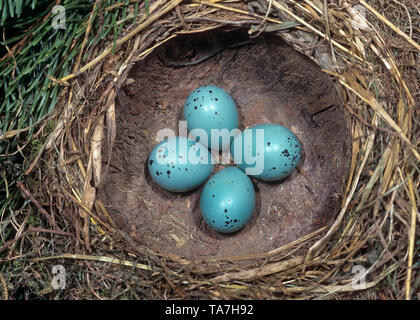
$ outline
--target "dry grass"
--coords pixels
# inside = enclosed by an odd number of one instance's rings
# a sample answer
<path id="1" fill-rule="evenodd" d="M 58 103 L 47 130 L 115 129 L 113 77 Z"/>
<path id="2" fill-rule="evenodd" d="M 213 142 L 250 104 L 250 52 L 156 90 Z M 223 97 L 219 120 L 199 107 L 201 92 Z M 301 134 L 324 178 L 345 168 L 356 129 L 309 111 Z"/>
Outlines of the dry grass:
<path id="1" fill-rule="evenodd" d="M 94 49 L 93 59 L 82 65 L 79 58 L 71 74 L 57 81 L 62 93 L 54 117 L 55 129 L 47 138 L 37 158 L 26 166 L 28 179 L 21 185 L 35 195 L 14 215 L 16 238 L 3 246 L 0 251 L 7 250 L 0 280 L 4 298 L 92 298 L 96 299 L 173 298 L 177 299 L 208 298 L 214 299 L 247 298 L 263 299 L 274 298 L 304 299 L 323 298 L 418 299 L 420 282 L 418 229 L 416 225 L 419 221 L 419 159 L 419 35 L 420 11 L 415 1 L 376 1 L 359 3 L 367 12 L 367 20 L 358 14 L 352 1 L 329 1 L 305 0 L 214 1 L 171 1 L 151 0 L 148 15 L 142 7 L 135 25 L 128 25 L 116 43 L 110 39 Z M 124 83 L 131 66 L 168 40 L 180 34 L 197 33 L 225 26 L 247 28 L 255 34 L 259 32 L 274 32 L 309 57 L 336 80 L 348 118 L 348 124 L 353 138 L 351 163 L 341 209 L 332 225 L 281 248 L 257 255 L 198 261 L 189 261 L 181 257 L 162 255 L 147 248 L 117 227 L 103 205 L 95 196 L 105 168 L 101 167 L 102 148 L 112 149 L 115 138 L 115 93 Z M 72 279 L 64 291 L 51 289 L 51 267 L 63 263 Z M 354 266 L 366 267 L 366 289 L 354 286 Z M 37 206 L 35 198 L 39 199 L 44 219 L 35 214 L 32 205 Z M 79 57 L 90 48 L 83 44 Z"/>

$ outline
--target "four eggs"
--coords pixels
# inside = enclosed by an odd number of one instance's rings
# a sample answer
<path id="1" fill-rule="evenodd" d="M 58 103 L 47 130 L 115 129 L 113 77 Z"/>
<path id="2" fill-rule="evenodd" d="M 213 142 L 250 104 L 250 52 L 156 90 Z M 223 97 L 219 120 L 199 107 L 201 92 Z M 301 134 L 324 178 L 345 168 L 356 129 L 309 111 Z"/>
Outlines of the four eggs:
<path id="1" fill-rule="evenodd" d="M 183 192 L 195 189 L 207 180 L 200 198 L 200 208 L 203 219 L 211 228 L 222 233 L 230 233 L 241 229 L 251 218 L 255 205 L 255 191 L 251 180 L 248 175 L 264 181 L 274 181 L 288 177 L 299 162 L 301 155 L 301 145 L 297 138 L 289 129 L 277 124 L 261 124 L 246 129 L 241 132 L 238 128 L 239 124 L 237 107 L 232 97 L 224 90 L 215 86 L 204 86 L 196 89 L 189 95 L 184 105 L 183 114 L 187 122 L 187 129 L 193 139 L 177 136 L 164 140 L 155 146 L 148 159 L 148 169 L 153 180 L 162 187 L 173 192 Z M 211 176 L 216 162 L 209 149 L 225 151 L 228 150 L 238 167 L 227 167 Z"/>

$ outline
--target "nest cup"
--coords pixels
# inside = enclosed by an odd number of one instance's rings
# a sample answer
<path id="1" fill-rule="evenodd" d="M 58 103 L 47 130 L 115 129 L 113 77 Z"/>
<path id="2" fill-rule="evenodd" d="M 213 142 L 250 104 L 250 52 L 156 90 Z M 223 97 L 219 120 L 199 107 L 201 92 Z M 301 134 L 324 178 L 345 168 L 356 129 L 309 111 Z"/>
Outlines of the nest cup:
<path id="1" fill-rule="evenodd" d="M 142 61 L 137 62 L 128 74 L 132 83 L 121 88 L 116 104 L 117 132 L 110 162 L 112 166 L 98 189 L 97 196 L 121 228 L 136 235 L 147 246 L 164 254 L 173 254 L 193 260 L 257 254 L 273 250 L 312 232 L 329 223 L 340 205 L 340 199 L 334 195 L 343 192 L 345 175 L 348 168 L 351 148 L 347 126 L 334 83 L 311 61 L 286 44 L 277 35 L 263 34 L 251 40 L 246 29 L 229 30 L 224 27 L 196 35 L 180 35 L 164 44 Z M 190 116 L 205 106 L 204 97 L 212 91 L 205 84 L 211 84 L 225 89 L 235 99 L 240 118 L 240 129 L 266 123 L 277 123 L 292 129 L 304 146 L 304 160 L 300 161 L 299 168 L 282 181 L 267 182 L 253 178 L 258 203 L 250 223 L 234 235 L 222 235 L 213 231 L 203 223 L 198 205 L 203 186 L 187 193 L 175 194 L 162 189 L 150 178 L 143 166 L 162 132 L 173 130 L 173 134 L 186 135 L 183 109 L 189 95 L 194 89 L 201 90 L 191 102 Z M 187 174 L 169 162 L 164 168 L 158 167 L 168 183 L 175 174 Z M 213 173 L 235 163 L 224 155 L 215 155 L 222 163 L 217 165 Z M 285 172 L 283 165 L 271 165 L 268 171 Z M 212 115 L 214 121 L 225 116 L 220 110 Z M 281 152 L 291 159 L 290 148 L 285 147 Z M 266 143 L 274 145 L 275 136 Z M 229 213 L 221 211 L 222 216 L 229 217 Z M 267 130 L 265 136 L 270 138 Z"/>
<path id="2" fill-rule="evenodd" d="M 231 298 L 266 298 L 289 296 L 311 297 L 340 292 L 350 292 L 372 287 L 400 267 L 393 255 L 388 255 L 391 239 L 395 240 L 390 208 L 396 192 L 402 192 L 407 198 L 407 216 L 396 219 L 415 224 L 416 193 L 413 167 L 404 163 L 414 163 L 420 159 L 412 137 L 414 99 L 396 64 L 395 58 L 386 45 L 382 34 L 348 3 L 341 7 L 324 8 L 315 2 L 307 1 L 308 10 L 296 2 L 268 1 L 239 1 L 233 2 L 179 1 L 151 1 L 149 7 L 140 6 L 138 19 L 116 43 L 115 54 L 111 54 L 113 43 L 105 41 L 94 50 L 96 58 L 60 81 L 83 84 L 65 92 L 59 103 L 61 113 L 57 115 L 57 126 L 43 156 L 60 163 L 60 170 L 46 174 L 49 180 L 57 182 L 67 205 L 63 208 L 77 235 L 78 244 L 91 251 L 94 237 L 105 237 L 109 241 L 123 243 L 131 256 L 135 255 L 140 271 L 147 277 L 162 273 L 171 284 L 171 297 L 187 298 L 199 293 L 201 297 Z M 268 47 L 275 42 L 274 38 L 280 38 L 317 67 L 319 72 L 334 81 L 330 91 L 335 101 L 321 100 L 302 111 L 299 119 L 310 128 L 315 114 L 336 111 L 343 115 L 335 130 L 341 130 L 341 157 L 334 178 L 335 201 L 324 221 L 316 229 L 314 224 L 282 242 L 278 242 L 250 254 L 236 249 L 216 256 L 205 256 L 202 252 L 193 259 L 179 250 L 159 251 L 131 226 L 116 220 L 104 195 L 111 173 L 123 168 L 113 168 L 112 156 L 122 148 L 137 148 L 133 145 L 116 145 L 119 130 L 138 114 L 124 114 L 124 105 L 135 91 L 134 73 L 151 67 L 145 61 L 160 64 L 162 68 L 175 68 L 173 74 L 180 76 L 180 71 L 203 67 L 209 78 L 202 79 L 202 84 L 222 84 L 230 87 L 240 106 L 245 127 L 255 121 L 264 121 L 259 109 L 249 110 L 226 72 L 242 52 L 266 41 Z M 159 91 L 166 86 L 174 108 L 164 104 L 150 105 L 149 112 L 169 115 L 161 122 L 174 129 L 179 116 L 177 105 L 200 80 L 175 90 L 161 78 L 169 74 L 150 69 L 149 78 L 144 74 L 145 90 L 155 91 L 153 79 L 160 81 Z M 398 103 L 389 109 L 374 91 L 370 77 L 374 69 L 392 79 L 391 87 Z M 202 243 L 214 239 L 234 243 L 235 235 L 220 239 L 202 229 L 190 193 L 179 197 L 157 190 L 168 202 L 191 201 L 192 223 L 203 233 Z M 137 129 L 149 146 L 142 145 L 145 153 L 153 147 L 153 135 L 150 131 L 155 125 L 149 113 Z M 371 268 L 363 288 L 354 285 L 353 266 Z M 79 96 L 77 90 L 88 93 L 97 99 L 91 108 L 68 101 Z M 194 38 L 196 48 L 204 48 L 213 55 L 196 64 L 201 56 L 187 46 L 181 47 L 177 41 L 187 42 Z M 310 188 L 311 178 L 304 169 L 305 164 L 311 163 L 304 143 L 305 155 L 302 170 L 289 180 L 300 178 Z M 409 256 L 407 266 L 413 261 L 413 230 L 409 228 L 408 244 L 404 247 Z M 139 212 L 147 212 L 148 200 L 138 193 L 131 199 L 140 205 Z M 60 150 L 60 159 L 69 159 L 75 151 L 83 153 L 78 161 L 58 161 L 53 144 Z M 139 161 L 137 169 L 145 176 L 145 184 L 151 183 L 144 172 L 145 162 Z M 153 282 L 156 293 L 165 290 L 163 282 Z M 256 185 L 260 188 L 279 190 L 279 185 Z M 249 224 L 248 236 L 256 226 L 255 221 Z M 268 75 L 267 86 L 271 84 L 274 71 Z M 376 258 L 370 256 L 371 248 L 375 248 Z M 120 189 L 115 192 L 128 192 L 123 184 Z M 219 67 L 218 72 L 212 73 L 214 64 Z M 330 141 L 334 134 L 324 133 Z M 402 181 L 406 187 L 400 188 Z"/>

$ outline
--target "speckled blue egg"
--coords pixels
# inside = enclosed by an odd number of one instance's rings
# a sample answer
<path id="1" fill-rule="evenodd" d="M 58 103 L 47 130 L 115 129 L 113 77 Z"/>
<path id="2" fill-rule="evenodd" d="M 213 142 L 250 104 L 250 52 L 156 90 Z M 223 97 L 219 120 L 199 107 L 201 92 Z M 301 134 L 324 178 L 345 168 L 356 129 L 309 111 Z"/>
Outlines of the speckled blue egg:
<path id="1" fill-rule="evenodd" d="M 231 145 L 231 154 L 238 166 L 250 175 L 262 180 L 269 181 L 279 180 L 290 175 L 301 159 L 301 145 L 296 136 L 287 128 L 277 124 L 261 124 L 249 128 L 242 131 L 240 135 L 237 135 Z M 263 163 L 263 170 L 259 173 L 254 173 L 245 171 L 248 168 L 256 168 L 256 162 Z M 264 137 L 258 138 L 257 130 L 263 129 Z M 238 152 L 239 153 L 235 154 L 235 147 L 238 143 Z M 251 161 L 252 157 L 255 157 L 253 162 Z M 239 152 L 242 149 L 242 153 Z"/>
<path id="2" fill-rule="evenodd" d="M 229 233 L 237 231 L 243 227 L 250 219 L 254 210 L 255 204 L 255 193 L 253 185 L 249 177 L 241 170 L 235 167 L 228 167 L 214 174 L 206 183 L 200 198 L 200 208 L 202 216 L 207 225 L 219 232 L 224 233 Z"/>
<path id="3" fill-rule="evenodd" d="M 160 186 L 172 192 L 182 192 L 194 189 L 201 185 L 212 173 L 214 166 L 214 161 L 208 149 L 199 143 L 184 137 L 176 136 L 163 141 L 156 145 L 149 156 L 148 161 L 148 170 L 153 180 Z"/>
<path id="4" fill-rule="evenodd" d="M 224 150 L 228 148 L 233 139 L 230 135 L 230 130 L 238 128 L 238 113 L 236 105 L 231 95 L 221 88 L 214 86 L 203 86 L 194 90 L 188 97 L 184 105 L 183 114 L 187 122 L 187 129 L 190 131 L 196 129 L 203 129 L 207 135 L 207 139 L 202 139 L 197 135 L 192 134 L 204 145 L 213 149 Z M 228 129 L 219 138 L 215 137 L 216 144 L 211 145 L 211 129 Z"/>

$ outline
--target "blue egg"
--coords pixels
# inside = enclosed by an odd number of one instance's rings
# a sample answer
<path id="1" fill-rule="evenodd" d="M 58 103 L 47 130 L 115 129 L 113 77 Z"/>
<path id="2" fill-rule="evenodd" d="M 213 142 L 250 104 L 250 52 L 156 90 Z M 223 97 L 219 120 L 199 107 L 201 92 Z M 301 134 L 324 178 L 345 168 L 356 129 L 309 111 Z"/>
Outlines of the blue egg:
<path id="1" fill-rule="evenodd" d="M 214 167 L 214 161 L 208 149 L 196 141 L 177 136 L 168 139 L 161 142 L 154 147 L 148 159 L 148 167 L 150 175 L 155 182 L 162 187 L 170 191 L 177 192 L 182 192 L 194 189 L 201 185 L 210 175 Z"/>
<path id="2" fill-rule="evenodd" d="M 187 128 L 191 133 L 202 144 L 214 150 L 224 150 L 228 148 L 233 138 L 231 131 L 238 128 L 238 113 L 236 105 L 232 97 L 224 90 L 216 86 L 203 86 L 194 90 L 188 97 L 184 105 L 183 114 L 187 122 Z M 222 134 L 213 134 L 214 143 L 212 143 L 212 129 L 227 129 L 219 132 Z M 206 136 L 202 137 L 196 129 L 202 129 Z"/>
<path id="3" fill-rule="evenodd" d="M 239 135 L 237 135 L 231 145 L 231 154 L 236 164 L 249 175 L 262 180 L 269 181 L 275 181 L 286 177 L 290 175 L 301 159 L 301 145 L 297 138 L 289 129 L 277 124 L 261 124 L 246 129 Z"/>
<path id="4" fill-rule="evenodd" d="M 206 183 L 200 198 L 200 208 L 202 216 L 207 225 L 219 232 L 224 233 L 229 233 L 234 232 L 242 228 L 250 219 L 254 210 L 255 204 L 255 193 L 253 185 L 249 177 L 242 171 L 235 167 L 228 167 L 214 174 Z"/>

